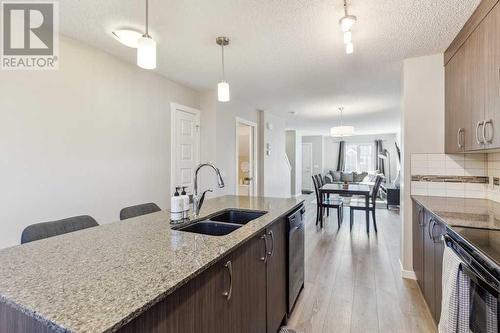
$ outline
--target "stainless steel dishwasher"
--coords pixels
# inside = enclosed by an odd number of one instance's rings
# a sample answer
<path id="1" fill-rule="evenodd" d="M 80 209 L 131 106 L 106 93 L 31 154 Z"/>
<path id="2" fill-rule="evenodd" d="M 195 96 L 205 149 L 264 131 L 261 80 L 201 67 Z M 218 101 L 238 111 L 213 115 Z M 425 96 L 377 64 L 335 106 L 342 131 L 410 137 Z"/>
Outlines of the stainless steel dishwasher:
<path id="1" fill-rule="evenodd" d="M 305 239 L 304 222 L 305 208 L 302 204 L 298 209 L 289 215 L 287 219 L 288 229 L 288 310 L 288 314 L 290 314 L 301 291 L 304 286 L 304 281 L 305 273 L 304 269 L 305 261 Z"/>

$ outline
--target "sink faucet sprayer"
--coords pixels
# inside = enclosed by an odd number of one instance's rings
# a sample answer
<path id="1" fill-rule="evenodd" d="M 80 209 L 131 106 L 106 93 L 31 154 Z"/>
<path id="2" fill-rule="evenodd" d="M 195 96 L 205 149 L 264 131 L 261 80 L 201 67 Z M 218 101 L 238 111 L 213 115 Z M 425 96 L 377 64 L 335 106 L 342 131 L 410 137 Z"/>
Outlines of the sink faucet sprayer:
<path id="1" fill-rule="evenodd" d="M 219 169 L 210 163 L 203 163 L 198 166 L 195 172 L 194 184 L 193 199 L 193 212 L 195 217 L 198 216 L 204 200 L 205 196 L 207 192 L 213 192 L 211 188 L 205 191 L 199 197 L 198 192 L 198 174 L 201 169 L 206 166 L 211 167 L 215 171 L 217 178 L 218 187 L 223 189 L 225 185 L 223 180 Z"/>

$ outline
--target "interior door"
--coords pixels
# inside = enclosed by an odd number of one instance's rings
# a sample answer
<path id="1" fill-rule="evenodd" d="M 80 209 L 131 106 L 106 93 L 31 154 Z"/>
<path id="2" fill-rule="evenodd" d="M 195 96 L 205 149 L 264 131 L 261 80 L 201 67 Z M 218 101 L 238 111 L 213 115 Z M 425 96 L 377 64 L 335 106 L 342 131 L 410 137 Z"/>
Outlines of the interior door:
<path id="1" fill-rule="evenodd" d="M 199 147 L 200 143 L 199 122 L 199 114 L 190 111 L 179 107 L 173 110 L 174 114 L 173 139 L 172 156 L 173 174 L 171 187 L 180 186 L 187 186 L 187 193 L 192 193 L 194 184 L 194 175 L 195 169 L 199 163 Z"/>
<path id="2" fill-rule="evenodd" d="M 312 144 L 308 143 L 303 143 L 302 146 L 302 189 L 305 190 L 311 191 L 313 190 L 312 185 Z"/>

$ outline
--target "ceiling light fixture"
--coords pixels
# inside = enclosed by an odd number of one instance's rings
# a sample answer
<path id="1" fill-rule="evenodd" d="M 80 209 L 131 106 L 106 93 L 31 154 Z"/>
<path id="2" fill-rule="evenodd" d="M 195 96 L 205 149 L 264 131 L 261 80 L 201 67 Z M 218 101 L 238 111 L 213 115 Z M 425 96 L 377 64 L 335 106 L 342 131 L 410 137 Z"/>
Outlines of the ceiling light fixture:
<path id="1" fill-rule="evenodd" d="M 128 47 L 133 48 L 137 48 L 138 46 L 138 42 L 139 38 L 143 35 L 141 33 L 134 30 L 126 29 L 121 29 L 112 32 L 114 38 L 122 44 Z"/>
<path id="2" fill-rule="evenodd" d="M 346 31 L 343 36 L 344 38 L 344 42 L 345 44 L 352 43 L 352 32 L 350 31 Z"/>
<path id="3" fill-rule="evenodd" d="M 354 127 L 352 126 L 344 126 L 343 123 L 343 112 L 344 108 L 343 107 L 339 107 L 340 115 L 340 126 L 332 127 L 330 130 L 330 135 L 333 137 L 343 137 L 352 136 L 354 133 Z"/>
<path id="4" fill-rule="evenodd" d="M 225 67 L 224 50 L 224 46 L 227 46 L 229 43 L 229 38 L 225 37 L 217 37 L 216 40 L 217 45 L 221 46 L 222 52 L 222 79 L 218 84 L 218 101 L 221 102 L 226 102 L 230 101 L 230 88 L 228 83 L 225 79 Z"/>
<path id="5" fill-rule="evenodd" d="M 346 50 L 346 54 L 352 54 L 354 51 L 354 46 L 352 42 L 348 43 L 345 46 Z"/>
<path id="6" fill-rule="evenodd" d="M 357 20 L 357 17 L 353 15 L 349 15 L 347 9 L 347 0 L 344 0 L 344 13 L 345 15 L 340 19 L 339 23 L 342 31 L 344 35 L 343 36 L 345 47 L 346 53 L 348 54 L 352 54 L 354 50 L 354 47 L 352 41 L 352 32 L 351 30 L 353 26 Z"/>
<path id="7" fill-rule="evenodd" d="M 146 16 L 145 33 L 139 38 L 137 48 L 137 65 L 142 68 L 147 69 L 156 69 L 156 43 L 149 34 L 148 26 L 149 24 L 149 0 L 146 0 Z"/>

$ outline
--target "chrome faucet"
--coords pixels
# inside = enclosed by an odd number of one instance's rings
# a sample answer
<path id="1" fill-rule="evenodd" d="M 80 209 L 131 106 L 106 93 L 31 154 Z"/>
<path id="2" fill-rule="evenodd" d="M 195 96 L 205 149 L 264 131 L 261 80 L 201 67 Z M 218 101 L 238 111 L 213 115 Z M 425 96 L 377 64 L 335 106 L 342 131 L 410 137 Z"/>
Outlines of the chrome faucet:
<path id="1" fill-rule="evenodd" d="M 199 197 L 198 192 L 198 174 L 201 169 L 206 166 L 211 167 L 215 171 L 219 188 L 224 188 L 225 185 L 223 180 L 219 169 L 210 163 L 203 163 L 198 166 L 195 172 L 194 182 L 193 203 L 193 212 L 195 217 L 198 216 L 203 203 L 207 192 L 213 192 L 211 188 L 205 191 Z"/>

